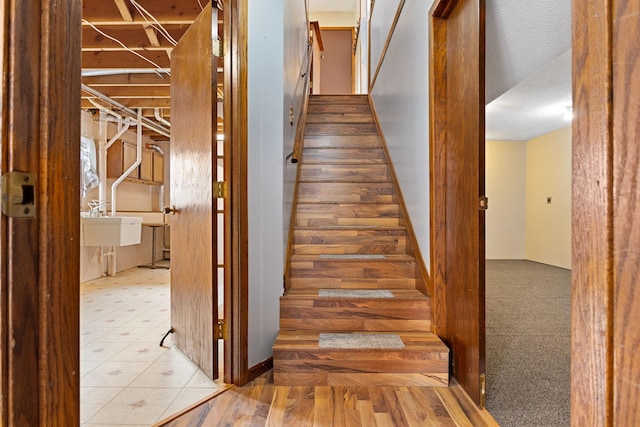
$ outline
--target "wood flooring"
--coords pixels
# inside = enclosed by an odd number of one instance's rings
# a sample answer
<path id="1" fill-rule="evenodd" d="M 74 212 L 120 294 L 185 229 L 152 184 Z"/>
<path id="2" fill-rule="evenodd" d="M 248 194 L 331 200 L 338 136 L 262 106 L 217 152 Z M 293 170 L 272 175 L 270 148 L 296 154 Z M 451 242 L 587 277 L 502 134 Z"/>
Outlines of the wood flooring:
<path id="1" fill-rule="evenodd" d="M 303 149 L 299 165 L 299 176 L 289 280 L 280 305 L 280 331 L 273 347 L 274 381 L 277 386 L 444 386 L 448 385 L 449 349 L 431 331 L 431 300 L 415 287 L 418 282 L 415 258 L 408 251 L 408 232 L 390 166 L 366 95 L 348 96 L 310 96 Z M 405 348 L 324 348 L 319 343 L 322 333 L 397 335 L 404 344 Z M 340 297 L 320 296 L 321 289 L 386 290 L 393 296 L 380 298 L 356 296 Z"/>
<path id="2" fill-rule="evenodd" d="M 316 386 L 274 386 L 272 372 L 270 371 L 243 387 L 232 387 L 218 395 L 156 425 L 158 427 L 184 427 L 253 426 L 340 427 L 347 426 L 378 427 L 404 426 L 408 427 L 443 426 L 472 427 L 498 425 L 486 411 L 477 409 L 459 386 L 447 387 L 410 387 Z"/>

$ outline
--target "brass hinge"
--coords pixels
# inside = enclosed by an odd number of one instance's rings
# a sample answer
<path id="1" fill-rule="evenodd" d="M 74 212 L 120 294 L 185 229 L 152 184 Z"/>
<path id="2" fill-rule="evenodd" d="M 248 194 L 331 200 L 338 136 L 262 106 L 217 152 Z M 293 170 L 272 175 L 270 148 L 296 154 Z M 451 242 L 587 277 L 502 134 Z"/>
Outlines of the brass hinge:
<path id="1" fill-rule="evenodd" d="M 226 325 L 224 321 L 225 320 L 218 320 L 217 324 L 218 326 L 218 334 L 217 339 L 220 340 L 224 340 L 226 336 Z"/>
<path id="2" fill-rule="evenodd" d="M 483 195 L 484 196 L 480 196 L 479 203 L 479 210 L 487 210 L 488 208 L 488 199 L 487 197 Z"/>
<path id="3" fill-rule="evenodd" d="M 212 40 L 212 45 L 213 55 L 219 58 L 225 57 L 224 56 L 224 45 L 223 41 L 219 38 L 216 38 Z"/>
<path id="4" fill-rule="evenodd" d="M 480 375 L 480 408 L 485 408 L 486 398 L 486 373 L 485 375 L 484 373 Z"/>
<path id="5" fill-rule="evenodd" d="M 216 181 L 218 182 L 214 182 L 213 189 L 213 197 L 216 198 L 226 198 L 227 196 L 227 183 L 223 181 Z"/>
<path id="6" fill-rule="evenodd" d="M 35 173 L 12 171 L 4 174 L 1 179 L 1 187 L 2 213 L 8 217 L 21 218 L 35 218 L 37 208 L 36 201 L 36 177 Z"/>

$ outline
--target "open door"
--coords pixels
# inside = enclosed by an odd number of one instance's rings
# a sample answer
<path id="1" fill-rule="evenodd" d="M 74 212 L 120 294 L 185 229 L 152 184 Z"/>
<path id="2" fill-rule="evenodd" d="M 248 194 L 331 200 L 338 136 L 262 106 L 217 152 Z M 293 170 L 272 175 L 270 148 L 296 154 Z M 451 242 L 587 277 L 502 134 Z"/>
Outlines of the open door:
<path id="1" fill-rule="evenodd" d="M 217 170 L 216 166 L 217 98 L 217 68 L 218 60 L 213 51 L 212 41 L 218 37 L 217 9 L 208 4 L 173 50 L 171 62 L 171 152 L 170 156 L 171 178 L 171 198 L 174 211 L 171 220 L 171 316 L 175 342 L 178 348 L 212 379 L 218 378 L 217 325 L 218 321 L 217 282 L 217 242 L 216 209 L 213 197 Z"/>
<path id="2" fill-rule="evenodd" d="M 485 361 L 485 280 L 484 226 L 486 203 L 484 196 L 485 111 L 484 82 L 484 0 L 438 0 L 432 9 L 431 95 L 432 121 L 432 276 L 434 283 L 434 322 L 437 334 L 450 346 L 452 357 L 451 375 L 480 407 L 484 407 Z"/>

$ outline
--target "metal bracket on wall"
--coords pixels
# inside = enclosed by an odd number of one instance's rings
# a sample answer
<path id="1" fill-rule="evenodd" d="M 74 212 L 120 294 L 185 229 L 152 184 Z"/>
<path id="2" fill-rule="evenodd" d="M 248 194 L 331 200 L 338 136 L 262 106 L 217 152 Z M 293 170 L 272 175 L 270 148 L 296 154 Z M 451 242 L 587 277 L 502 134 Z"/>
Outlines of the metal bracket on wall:
<path id="1" fill-rule="evenodd" d="M 13 171 L 4 174 L 1 179 L 2 213 L 8 217 L 19 218 L 35 218 L 37 209 L 36 200 L 36 173 Z"/>

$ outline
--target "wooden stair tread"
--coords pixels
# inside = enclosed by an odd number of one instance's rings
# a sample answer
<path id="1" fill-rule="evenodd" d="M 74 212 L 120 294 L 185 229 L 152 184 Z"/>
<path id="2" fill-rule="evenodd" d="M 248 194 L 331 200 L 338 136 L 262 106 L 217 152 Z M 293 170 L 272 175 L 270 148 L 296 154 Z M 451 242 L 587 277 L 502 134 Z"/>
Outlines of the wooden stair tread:
<path id="1" fill-rule="evenodd" d="M 326 226 L 296 226 L 295 231 L 299 230 L 306 231 L 318 230 L 327 231 L 342 231 L 346 230 L 371 231 L 406 231 L 406 227 L 402 226 L 381 226 L 373 225 L 369 226 L 365 225 L 328 225 Z"/>

